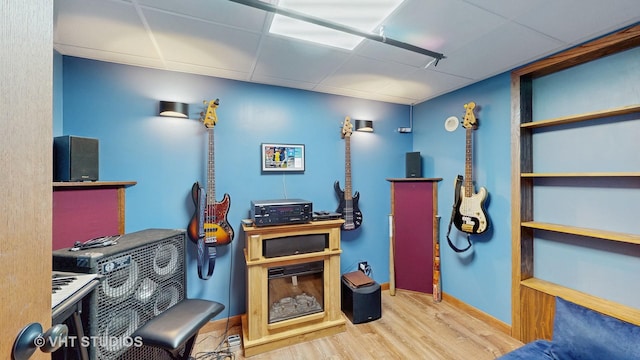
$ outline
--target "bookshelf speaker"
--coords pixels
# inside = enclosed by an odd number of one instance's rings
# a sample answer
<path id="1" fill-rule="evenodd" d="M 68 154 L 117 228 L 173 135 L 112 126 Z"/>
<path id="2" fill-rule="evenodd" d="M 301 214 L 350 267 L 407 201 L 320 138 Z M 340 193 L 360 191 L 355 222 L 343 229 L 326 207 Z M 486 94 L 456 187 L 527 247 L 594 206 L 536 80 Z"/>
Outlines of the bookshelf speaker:
<path id="1" fill-rule="evenodd" d="M 406 178 L 418 178 L 422 177 L 422 173 L 421 158 L 420 152 L 406 152 Z"/>
<path id="2" fill-rule="evenodd" d="M 99 145 L 98 139 L 73 136 L 60 136 L 54 138 L 54 181 L 97 181 L 99 177 L 99 155 L 98 151 Z"/>

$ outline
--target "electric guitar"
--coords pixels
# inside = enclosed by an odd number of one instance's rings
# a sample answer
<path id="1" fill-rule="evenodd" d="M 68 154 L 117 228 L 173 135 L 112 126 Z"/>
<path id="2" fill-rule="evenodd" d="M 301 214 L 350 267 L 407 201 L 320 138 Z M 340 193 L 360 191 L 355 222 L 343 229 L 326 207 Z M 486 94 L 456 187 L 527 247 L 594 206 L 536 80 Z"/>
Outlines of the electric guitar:
<path id="1" fill-rule="evenodd" d="M 201 113 L 201 119 L 208 131 L 208 144 L 207 185 L 206 194 L 199 182 L 195 182 L 192 187 L 192 198 L 195 206 L 195 210 L 187 229 L 188 237 L 198 245 L 198 273 L 201 278 L 207 279 L 211 276 L 215 262 L 216 246 L 227 245 L 234 239 L 234 232 L 227 220 L 227 216 L 230 206 L 230 197 L 228 193 L 224 193 L 222 201 L 216 203 L 215 186 L 214 127 L 218 120 L 215 110 L 219 104 L 219 99 L 209 101 L 206 113 Z M 204 266 L 209 268 L 206 277 L 203 271 Z M 209 257 L 205 257 L 205 247 L 208 248 Z"/>
<path id="2" fill-rule="evenodd" d="M 475 102 L 470 102 L 464 105 L 466 109 L 463 124 L 463 126 L 466 130 L 466 149 L 465 172 L 464 181 L 461 187 L 460 196 L 453 219 L 454 224 L 458 230 L 471 234 L 479 234 L 485 232 L 489 226 L 484 206 L 488 193 L 484 187 L 480 188 L 478 193 L 474 193 L 473 179 L 472 174 L 472 131 L 478 128 L 478 122 L 474 114 Z"/>
<path id="3" fill-rule="evenodd" d="M 359 192 L 356 192 L 352 197 L 351 170 L 350 139 L 353 127 L 348 116 L 347 116 L 344 121 L 341 133 L 341 137 L 345 140 L 345 189 L 343 192 L 340 187 L 339 181 L 334 182 L 334 188 L 340 203 L 335 213 L 340 213 L 345 221 L 342 225 L 342 230 L 352 230 L 356 229 L 362 224 L 363 216 L 358 206 L 359 196 Z"/>

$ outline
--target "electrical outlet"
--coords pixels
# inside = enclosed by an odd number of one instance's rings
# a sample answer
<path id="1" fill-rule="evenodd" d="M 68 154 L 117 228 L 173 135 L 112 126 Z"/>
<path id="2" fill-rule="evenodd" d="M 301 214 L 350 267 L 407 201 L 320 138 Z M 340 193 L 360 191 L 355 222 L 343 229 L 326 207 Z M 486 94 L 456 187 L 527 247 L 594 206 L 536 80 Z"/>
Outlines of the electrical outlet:
<path id="1" fill-rule="evenodd" d="M 363 261 L 358 263 L 358 270 L 362 271 L 362 272 L 366 273 L 367 263 L 366 261 Z"/>

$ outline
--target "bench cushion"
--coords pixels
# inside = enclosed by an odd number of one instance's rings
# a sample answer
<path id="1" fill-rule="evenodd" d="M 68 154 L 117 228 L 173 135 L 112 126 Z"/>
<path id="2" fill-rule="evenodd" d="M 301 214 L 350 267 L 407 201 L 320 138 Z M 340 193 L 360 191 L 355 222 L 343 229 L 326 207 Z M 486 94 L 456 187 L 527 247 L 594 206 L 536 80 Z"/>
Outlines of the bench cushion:
<path id="1" fill-rule="evenodd" d="M 547 340 L 540 339 L 526 344 L 523 346 L 510 352 L 499 358 L 499 360 L 555 360 L 550 351 L 551 342 Z"/>
<path id="2" fill-rule="evenodd" d="M 144 325 L 134 332 L 133 337 L 141 337 L 144 344 L 169 350 L 173 350 L 177 349 L 198 332 L 209 320 L 217 315 L 224 309 L 224 305 L 217 302 L 198 299 L 184 299 L 177 304 L 145 323 Z"/>
<path id="3" fill-rule="evenodd" d="M 568 359 L 601 360 L 606 359 L 627 360 L 640 359 L 640 327 L 597 312 L 557 297 L 552 346 L 551 350 L 558 359 Z"/>

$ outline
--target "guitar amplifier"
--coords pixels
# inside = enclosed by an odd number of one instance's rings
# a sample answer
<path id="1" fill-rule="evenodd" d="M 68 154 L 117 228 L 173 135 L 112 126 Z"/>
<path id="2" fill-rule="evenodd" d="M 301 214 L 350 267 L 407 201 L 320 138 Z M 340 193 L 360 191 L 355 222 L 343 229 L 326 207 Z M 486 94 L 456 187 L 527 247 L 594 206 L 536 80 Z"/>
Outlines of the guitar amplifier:
<path id="1" fill-rule="evenodd" d="M 313 207 L 310 201 L 299 199 L 280 199 L 276 200 L 255 200 L 251 201 L 251 218 L 256 226 L 264 226 L 281 225 L 310 222 L 312 218 Z"/>
<path id="2" fill-rule="evenodd" d="M 122 235 L 118 240 L 116 245 L 75 251 L 61 249 L 53 252 L 53 270 L 102 275 L 103 279 L 95 290 L 84 299 L 82 317 L 85 336 L 106 340 L 96 341 L 95 346 L 89 346 L 89 355 L 91 359 L 106 360 L 168 359 L 166 352 L 147 346 L 135 346 L 131 338 L 132 333 L 148 321 L 184 299 L 186 294 L 185 285 L 185 232 L 180 230 L 162 229 L 149 229 Z"/>

